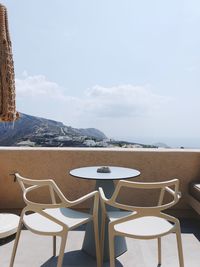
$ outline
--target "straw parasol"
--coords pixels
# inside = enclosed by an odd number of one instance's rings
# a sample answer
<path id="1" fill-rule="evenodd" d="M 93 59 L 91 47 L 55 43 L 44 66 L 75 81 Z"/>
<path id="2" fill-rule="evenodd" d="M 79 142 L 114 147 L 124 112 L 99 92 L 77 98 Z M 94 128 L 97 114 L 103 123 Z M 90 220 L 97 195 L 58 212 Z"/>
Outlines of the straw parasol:
<path id="1" fill-rule="evenodd" d="M 5 6 L 3 6 L 0 2 L 0 121 L 9 122 L 14 121 L 19 117 L 19 113 L 17 111 L 16 113 L 15 94 L 15 85 L 14 64 L 12 54 L 12 49 L 10 37 L 9 33 L 8 24 L 7 10 Z"/>

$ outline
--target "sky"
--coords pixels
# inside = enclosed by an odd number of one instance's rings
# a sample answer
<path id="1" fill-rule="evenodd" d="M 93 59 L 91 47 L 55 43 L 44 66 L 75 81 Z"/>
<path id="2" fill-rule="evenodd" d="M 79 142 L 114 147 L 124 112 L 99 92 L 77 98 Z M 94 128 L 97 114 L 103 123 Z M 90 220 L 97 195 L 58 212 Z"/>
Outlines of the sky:
<path id="1" fill-rule="evenodd" d="M 17 110 L 27 114 L 60 121 L 67 125 L 78 128 L 96 128 L 102 131 L 110 138 L 119 139 L 151 144 L 158 142 L 162 142 L 174 147 L 200 147 L 200 0 L 194 0 L 50 0 L 0 0 L 8 9 L 9 24 L 15 68 Z"/>

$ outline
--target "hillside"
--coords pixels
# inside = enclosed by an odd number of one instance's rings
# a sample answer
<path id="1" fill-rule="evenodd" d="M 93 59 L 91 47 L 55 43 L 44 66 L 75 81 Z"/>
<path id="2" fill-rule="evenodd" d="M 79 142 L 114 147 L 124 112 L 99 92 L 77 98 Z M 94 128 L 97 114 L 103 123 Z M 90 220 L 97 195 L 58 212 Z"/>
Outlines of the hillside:
<path id="1" fill-rule="evenodd" d="M 63 146 L 86 146 L 83 141 L 90 139 L 97 141 L 102 140 L 106 138 L 105 134 L 98 130 L 93 128 L 83 129 L 78 129 L 67 126 L 60 122 L 55 121 L 29 115 L 21 113 L 19 119 L 14 123 L 0 123 L 0 146 L 52 146 L 56 147 Z"/>

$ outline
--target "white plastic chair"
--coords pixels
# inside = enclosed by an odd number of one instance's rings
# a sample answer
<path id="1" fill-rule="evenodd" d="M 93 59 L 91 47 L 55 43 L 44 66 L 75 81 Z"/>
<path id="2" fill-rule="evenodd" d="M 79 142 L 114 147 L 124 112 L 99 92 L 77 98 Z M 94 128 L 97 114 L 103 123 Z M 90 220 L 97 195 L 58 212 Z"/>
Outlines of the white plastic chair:
<path id="1" fill-rule="evenodd" d="M 179 186 L 179 180 L 174 179 L 166 182 L 150 183 L 142 183 L 120 180 L 116 187 L 115 191 L 110 199 L 106 198 L 102 188 L 99 188 L 101 198 L 102 212 L 103 212 L 102 217 L 101 240 L 102 244 L 102 253 L 103 255 L 104 233 L 105 218 L 108 217 L 109 221 L 109 243 L 110 263 L 110 267 L 115 267 L 114 248 L 114 236 L 124 236 L 139 239 L 152 239 L 157 238 L 158 244 L 158 265 L 161 266 L 161 237 L 172 232 L 176 233 L 179 261 L 179 266 L 184 267 L 183 253 L 179 220 L 162 212 L 164 210 L 171 207 L 177 203 L 180 197 L 180 194 L 178 190 Z M 126 187 L 140 189 L 160 190 L 158 202 L 158 205 L 149 207 L 134 206 L 122 204 L 117 201 L 117 198 L 122 187 Z M 123 211 L 106 212 L 106 204 L 126 211 L 125 217 Z M 167 191 L 172 196 L 172 200 L 163 204 L 164 196 Z"/>
<path id="2" fill-rule="evenodd" d="M 0 213 L 0 238 L 4 238 L 9 236 L 12 235 L 17 232 L 17 228 L 19 223 L 19 216 L 14 214 L 8 213 Z"/>
<path id="3" fill-rule="evenodd" d="M 54 181 L 50 179 L 46 180 L 34 180 L 22 177 L 17 173 L 14 174 L 21 187 L 23 192 L 23 198 L 26 204 L 26 206 L 22 211 L 17 232 L 10 263 L 10 267 L 13 266 L 21 230 L 23 225 L 28 229 L 34 233 L 42 235 L 47 235 L 53 236 L 53 255 L 56 256 L 56 236 L 59 236 L 61 238 L 61 242 L 57 265 L 57 267 L 61 267 L 62 265 L 64 253 L 68 232 L 73 229 L 92 220 L 94 224 L 95 242 L 96 248 L 97 262 L 97 266 L 100 267 L 101 265 L 98 230 L 98 211 L 99 195 L 98 191 L 92 192 L 74 201 L 70 201 L 67 199 L 65 197 L 58 187 Z M 52 203 L 48 204 L 38 203 L 30 201 L 27 196 L 29 192 L 37 189 L 44 186 L 50 187 L 49 188 Z M 69 208 L 82 202 L 92 197 L 94 197 L 93 213 L 91 214 L 76 211 Z M 59 198 L 59 204 L 57 199 Z"/>

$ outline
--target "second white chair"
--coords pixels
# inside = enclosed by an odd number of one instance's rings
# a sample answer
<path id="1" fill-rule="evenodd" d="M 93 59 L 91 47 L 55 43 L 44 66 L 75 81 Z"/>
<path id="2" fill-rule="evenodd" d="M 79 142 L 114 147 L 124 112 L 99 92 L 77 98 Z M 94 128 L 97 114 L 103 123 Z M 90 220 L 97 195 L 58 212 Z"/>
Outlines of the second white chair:
<path id="1" fill-rule="evenodd" d="M 177 203 L 180 197 L 180 194 L 178 190 L 179 186 L 179 180 L 175 179 L 166 182 L 150 183 L 142 183 L 120 180 L 111 198 L 107 200 L 101 187 L 100 189 L 101 203 L 103 212 L 102 219 L 101 240 L 103 249 L 104 237 L 104 228 L 106 215 L 110 221 L 109 226 L 109 241 L 110 263 L 110 267 L 115 267 L 114 248 L 114 236 L 124 236 L 139 239 L 152 239 L 156 238 L 158 243 L 158 265 L 161 266 L 161 237 L 173 232 L 177 233 L 176 234 L 178 250 L 179 262 L 180 267 L 184 267 L 180 225 L 179 220 L 169 215 L 162 212 L 162 211 L 171 207 Z M 120 191 L 124 187 L 146 190 L 159 190 L 160 192 L 157 205 L 149 207 L 138 206 L 121 204 L 117 199 Z M 106 205 L 110 205 L 123 210 L 127 210 L 126 215 L 123 211 L 106 212 Z M 172 200 L 168 201 L 163 204 L 164 196 L 167 191 L 172 196 Z"/>

